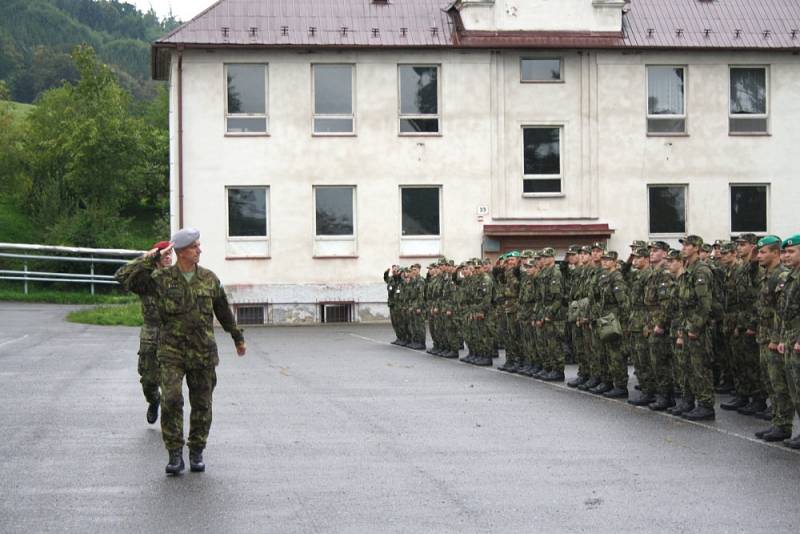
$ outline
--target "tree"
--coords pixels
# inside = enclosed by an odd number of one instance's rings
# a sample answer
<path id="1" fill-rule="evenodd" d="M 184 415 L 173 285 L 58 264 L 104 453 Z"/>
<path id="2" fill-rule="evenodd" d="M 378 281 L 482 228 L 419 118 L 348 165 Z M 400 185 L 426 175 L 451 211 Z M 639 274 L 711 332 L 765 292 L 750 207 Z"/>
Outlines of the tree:
<path id="1" fill-rule="evenodd" d="M 11 93 L 9 88 L 7 84 L 4 80 L 0 80 L 0 100 L 10 100 L 11 96 Z"/>

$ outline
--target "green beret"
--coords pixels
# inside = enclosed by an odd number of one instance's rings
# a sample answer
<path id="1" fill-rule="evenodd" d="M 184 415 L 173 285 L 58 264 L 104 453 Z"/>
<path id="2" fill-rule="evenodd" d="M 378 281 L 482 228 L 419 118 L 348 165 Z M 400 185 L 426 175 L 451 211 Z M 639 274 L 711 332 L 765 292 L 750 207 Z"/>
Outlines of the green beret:
<path id="1" fill-rule="evenodd" d="M 784 240 L 782 244 L 782 248 L 784 248 L 796 246 L 800 245 L 800 234 L 796 234 Z"/>
<path id="2" fill-rule="evenodd" d="M 618 254 L 616 251 L 610 250 L 609 251 L 605 251 L 602 256 L 602 259 L 612 260 L 616 261 L 618 258 Z"/>
<path id="3" fill-rule="evenodd" d="M 689 235 L 685 237 L 678 240 L 682 244 L 688 244 L 700 247 L 703 245 L 703 240 L 701 236 L 695 235 Z"/>
<path id="4" fill-rule="evenodd" d="M 678 260 L 682 259 L 681 253 L 679 250 L 675 249 L 670 249 L 667 253 L 667 258 L 671 260 Z"/>
<path id="5" fill-rule="evenodd" d="M 544 247 L 540 252 L 540 256 L 543 257 L 555 257 L 555 252 L 554 248 L 550 247 Z"/>
<path id="6" fill-rule="evenodd" d="M 759 239 L 756 246 L 760 249 L 762 247 L 772 245 L 781 245 L 782 243 L 781 239 L 777 236 L 773 235 L 768 235 Z"/>
<path id="7" fill-rule="evenodd" d="M 744 242 L 752 244 L 756 244 L 758 240 L 758 236 L 752 233 L 743 233 L 734 240 L 737 242 Z"/>
<path id="8" fill-rule="evenodd" d="M 506 254 L 506 257 L 509 258 L 513 257 L 518 258 L 520 257 L 520 252 L 515 250 L 516 251 L 512 251 Z"/>

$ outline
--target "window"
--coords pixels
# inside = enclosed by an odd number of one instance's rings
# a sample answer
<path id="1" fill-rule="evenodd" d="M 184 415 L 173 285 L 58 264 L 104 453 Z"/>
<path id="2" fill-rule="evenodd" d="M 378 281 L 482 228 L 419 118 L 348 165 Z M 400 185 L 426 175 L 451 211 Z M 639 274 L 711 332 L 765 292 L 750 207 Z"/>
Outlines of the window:
<path id="1" fill-rule="evenodd" d="M 267 66 L 262 64 L 229 64 L 225 66 L 226 83 L 226 132 L 232 134 L 265 134 L 268 130 L 267 101 Z"/>
<path id="2" fill-rule="evenodd" d="M 729 133 L 734 134 L 763 134 L 768 132 L 768 76 L 766 67 L 730 67 L 730 92 Z"/>
<path id="3" fill-rule="evenodd" d="M 523 127 L 524 186 L 522 191 L 526 194 L 560 194 L 562 190 L 561 141 L 561 127 Z"/>
<path id="4" fill-rule="evenodd" d="M 649 186 L 649 234 L 673 234 L 682 235 L 686 234 L 686 185 L 665 185 L 663 186 Z"/>
<path id="5" fill-rule="evenodd" d="M 562 81 L 562 72 L 561 59 L 557 58 L 551 58 L 547 59 L 521 59 L 521 82 L 558 82 Z"/>
<path id="6" fill-rule="evenodd" d="M 685 91 L 685 68 L 670 66 L 647 66 L 647 89 L 648 93 L 647 108 L 647 133 L 652 134 L 682 134 L 686 132 Z"/>
<path id="7" fill-rule="evenodd" d="M 313 122 L 313 133 L 318 134 L 354 134 L 354 95 L 353 91 L 355 66 L 349 65 L 325 64 L 312 65 L 313 73 L 314 113 Z"/>
<path id="8" fill-rule="evenodd" d="M 314 230 L 315 234 L 314 257 L 352 257 L 356 255 L 355 223 L 355 194 L 356 188 L 351 186 L 316 186 L 314 190 L 314 207 L 315 215 Z"/>
<path id="9" fill-rule="evenodd" d="M 441 188 L 437 186 L 407 186 L 400 188 L 401 198 L 401 256 L 438 256 L 441 252 Z"/>
<path id="10" fill-rule="evenodd" d="M 268 257 L 269 253 L 268 232 L 268 209 L 269 191 L 267 187 L 227 187 L 227 216 L 228 224 L 226 256 L 235 258 L 248 257 Z"/>
<path id="11" fill-rule="evenodd" d="M 768 185 L 730 185 L 731 197 L 731 233 L 738 233 L 745 232 L 762 233 L 767 232 L 767 201 Z"/>
<path id="12" fill-rule="evenodd" d="M 399 68 L 400 134 L 439 134 L 438 83 L 438 66 L 423 66 L 401 65 Z"/>

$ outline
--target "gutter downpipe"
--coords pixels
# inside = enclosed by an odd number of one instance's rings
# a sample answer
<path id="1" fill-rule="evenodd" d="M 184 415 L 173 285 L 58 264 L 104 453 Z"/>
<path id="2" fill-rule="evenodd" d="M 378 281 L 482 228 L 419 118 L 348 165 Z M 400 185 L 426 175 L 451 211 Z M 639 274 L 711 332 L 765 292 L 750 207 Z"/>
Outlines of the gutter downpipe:
<path id="1" fill-rule="evenodd" d="M 183 202 L 184 198 L 183 191 L 183 107 L 182 74 L 183 46 L 179 45 L 177 49 L 178 56 L 177 75 L 177 97 L 178 101 L 177 105 L 178 121 L 178 181 L 178 229 L 183 228 Z"/>

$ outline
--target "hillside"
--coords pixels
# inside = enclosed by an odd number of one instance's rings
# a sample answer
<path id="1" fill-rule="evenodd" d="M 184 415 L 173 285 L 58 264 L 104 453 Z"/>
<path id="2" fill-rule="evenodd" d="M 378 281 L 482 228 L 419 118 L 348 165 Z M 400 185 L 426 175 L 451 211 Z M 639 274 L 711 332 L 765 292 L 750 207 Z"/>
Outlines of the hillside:
<path id="1" fill-rule="evenodd" d="M 122 86 L 138 99 L 149 99 L 154 96 L 157 83 L 149 79 L 149 55 L 150 43 L 180 24 L 174 18 L 159 20 L 154 12 L 142 13 L 131 4 L 114 0 L 3 0 L 0 4 L 0 78 L 10 87 L 12 99 L 19 102 L 32 103 L 44 90 L 59 86 L 65 81 L 77 81 L 78 72 L 68 54 L 79 44 L 87 44 L 93 47 L 101 59 L 113 68 Z"/>

